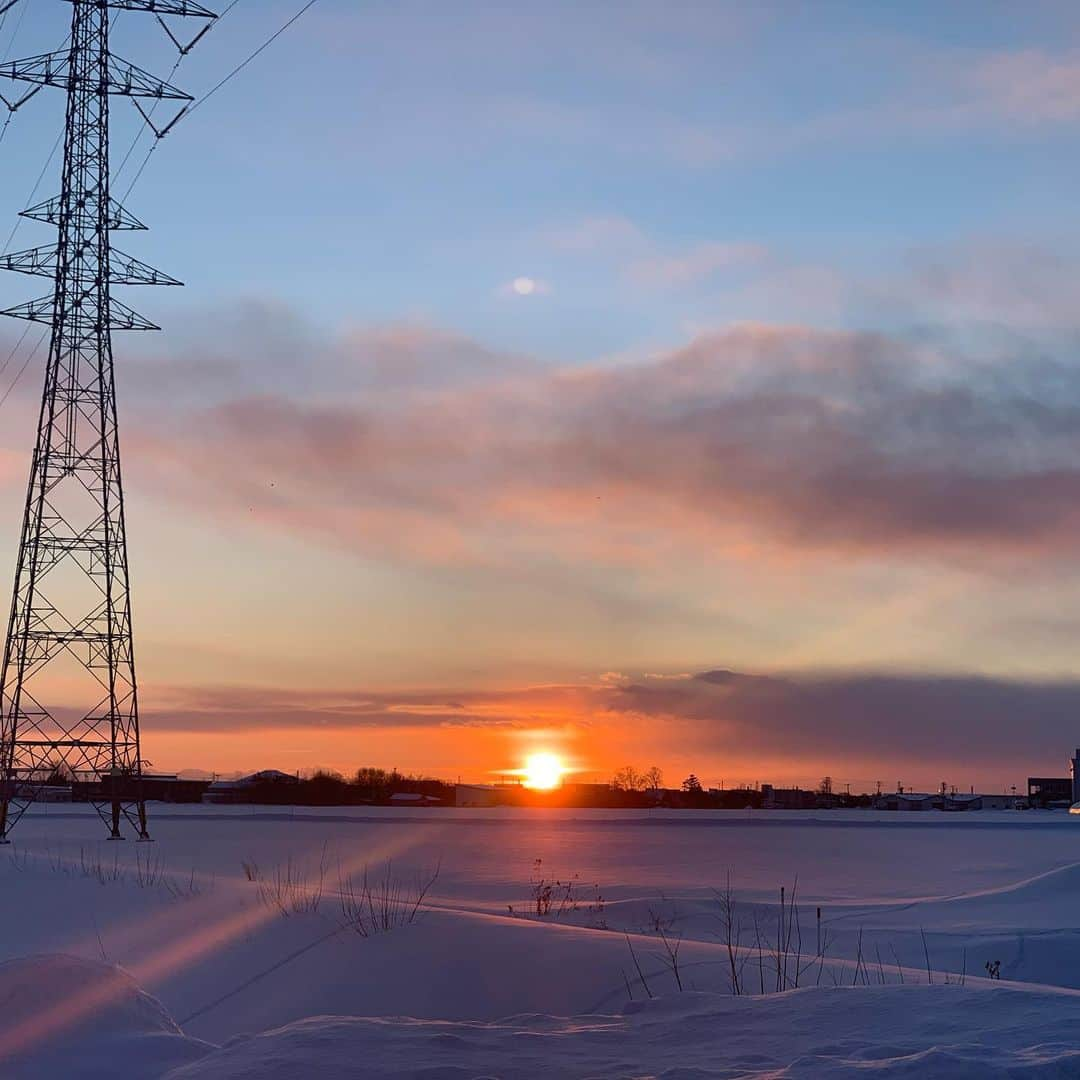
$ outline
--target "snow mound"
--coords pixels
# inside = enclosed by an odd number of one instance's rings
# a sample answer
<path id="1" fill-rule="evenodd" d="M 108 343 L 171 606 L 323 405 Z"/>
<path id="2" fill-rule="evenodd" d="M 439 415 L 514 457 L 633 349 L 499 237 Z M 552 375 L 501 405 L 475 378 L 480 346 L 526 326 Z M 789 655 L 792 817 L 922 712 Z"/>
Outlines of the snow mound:
<path id="1" fill-rule="evenodd" d="M 1074 1077 L 1080 1074 L 1080 1044 L 1072 1033 L 1080 1014 L 1080 995 L 1005 986 L 970 988 L 956 986 L 812 988 L 763 998 L 737 998 L 693 993 L 628 1005 L 623 1015 L 562 1018 L 528 1015 L 488 1024 L 404 1019 L 313 1018 L 233 1044 L 168 1074 L 167 1080 L 286 1080 L 309 1075 L 325 1080 L 403 1080 L 408 1077 L 429 1080 L 619 1077 L 695 1080 L 709 1078 L 828 1080 L 934 1077 L 943 1080 Z"/>
<path id="2" fill-rule="evenodd" d="M 666 1080 L 903 1080 L 1004 1080 L 1007 1076 L 1039 1080 L 1080 1075 L 1080 994 L 1067 990 L 988 982 L 979 984 L 817 987 L 762 997 L 741 997 L 695 992 L 628 1002 L 621 1014 L 560 1017 L 529 1013 L 497 1021 L 424 1020 L 398 1017 L 311 1017 L 259 1035 L 235 1038 L 218 1048 L 185 1036 L 161 1005 L 116 966 L 64 956 L 44 956 L 0 964 L 0 1075 L 6 1080 L 67 1076 L 82 1080 L 288 1080 L 311 1076 L 326 1080 L 495 1080 L 626 1078 Z"/>
<path id="3" fill-rule="evenodd" d="M 67 955 L 46 955 L 13 960 L 0 964 L 0 1074 L 7 1080 L 68 1074 L 87 1079 L 117 1077 L 117 1062 L 122 1060 L 125 1080 L 152 1078 L 211 1049 L 207 1044 L 186 1038 L 158 1001 L 141 990 L 137 983 L 119 967 Z"/>

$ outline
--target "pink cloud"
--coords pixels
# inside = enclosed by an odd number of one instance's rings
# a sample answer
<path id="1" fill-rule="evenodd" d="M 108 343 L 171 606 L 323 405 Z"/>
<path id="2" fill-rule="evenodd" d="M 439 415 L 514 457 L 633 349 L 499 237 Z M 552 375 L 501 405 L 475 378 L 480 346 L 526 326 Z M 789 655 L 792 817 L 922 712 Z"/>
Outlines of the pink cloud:
<path id="1" fill-rule="evenodd" d="M 719 243 L 713 242 L 699 245 L 676 255 L 653 254 L 631 261 L 625 270 L 629 279 L 638 285 L 671 288 L 683 287 L 710 277 L 720 271 L 739 268 L 761 263 L 767 257 L 767 249 L 762 245 L 746 243 Z"/>
<path id="2" fill-rule="evenodd" d="M 232 399 L 210 408 L 181 409 L 127 438 L 135 478 L 193 507 L 353 550 L 407 560 L 516 566 L 538 560 L 620 566 L 669 562 L 683 552 L 715 557 L 790 551 L 831 559 L 931 557 L 986 562 L 1040 553 L 1069 558 L 1080 515 L 1080 372 L 1048 364 L 973 365 L 930 348 L 873 335 L 748 326 L 707 334 L 645 363 L 563 369 L 517 369 L 509 378 L 454 384 L 422 363 L 408 392 L 314 400 L 270 394 Z"/>
<path id="3" fill-rule="evenodd" d="M 1080 119 L 1080 53 L 1073 51 L 1055 55 L 1039 49 L 1027 49 L 1018 51 L 994 53 L 980 58 L 969 73 L 971 89 L 983 96 L 983 100 L 1003 117 L 1025 126 L 1044 123 L 1071 123 Z"/>

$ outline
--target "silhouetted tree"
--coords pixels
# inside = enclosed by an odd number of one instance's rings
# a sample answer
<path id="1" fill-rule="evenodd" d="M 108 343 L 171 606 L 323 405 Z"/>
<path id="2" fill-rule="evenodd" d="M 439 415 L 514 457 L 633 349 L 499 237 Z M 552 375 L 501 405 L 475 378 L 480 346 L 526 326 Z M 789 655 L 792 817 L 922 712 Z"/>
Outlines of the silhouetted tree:
<path id="1" fill-rule="evenodd" d="M 654 765 L 648 769 L 645 775 L 645 779 L 648 789 L 655 792 L 660 790 L 663 786 L 663 774 L 661 769 Z"/>
<path id="2" fill-rule="evenodd" d="M 628 765 L 617 770 L 613 778 L 612 785 L 616 790 L 631 792 L 644 790 L 647 783 L 646 776 L 640 773 L 632 766 Z"/>
<path id="3" fill-rule="evenodd" d="M 703 792 L 703 787 L 700 781 L 695 774 L 691 774 L 682 782 L 682 788 L 685 792 L 693 794 L 699 794 Z"/>

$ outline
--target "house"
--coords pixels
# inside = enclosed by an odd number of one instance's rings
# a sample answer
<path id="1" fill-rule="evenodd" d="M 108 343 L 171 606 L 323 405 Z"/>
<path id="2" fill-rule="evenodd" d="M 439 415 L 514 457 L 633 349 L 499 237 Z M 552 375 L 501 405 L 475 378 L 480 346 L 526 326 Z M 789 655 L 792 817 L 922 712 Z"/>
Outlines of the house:
<path id="1" fill-rule="evenodd" d="M 246 801 L 254 789 L 266 786 L 295 785 L 299 783 L 297 775 L 282 772 L 274 769 L 268 769 L 241 778 L 228 780 L 214 780 L 202 795 L 202 803 L 223 804 Z"/>

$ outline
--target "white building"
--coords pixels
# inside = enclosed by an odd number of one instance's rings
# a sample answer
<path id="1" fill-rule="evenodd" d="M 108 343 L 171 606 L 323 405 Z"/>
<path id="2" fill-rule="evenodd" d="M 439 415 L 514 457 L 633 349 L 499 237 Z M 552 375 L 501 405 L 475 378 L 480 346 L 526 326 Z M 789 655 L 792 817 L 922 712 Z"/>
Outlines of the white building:
<path id="1" fill-rule="evenodd" d="M 479 785 L 457 784 L 455 788 L 455 807 L 492 807 L 497 805 L 497 791 L 495 787 L 490 785 Z"/>

